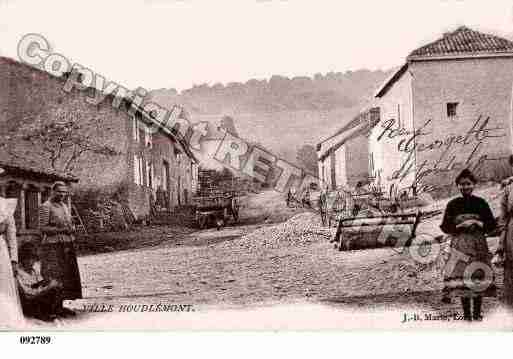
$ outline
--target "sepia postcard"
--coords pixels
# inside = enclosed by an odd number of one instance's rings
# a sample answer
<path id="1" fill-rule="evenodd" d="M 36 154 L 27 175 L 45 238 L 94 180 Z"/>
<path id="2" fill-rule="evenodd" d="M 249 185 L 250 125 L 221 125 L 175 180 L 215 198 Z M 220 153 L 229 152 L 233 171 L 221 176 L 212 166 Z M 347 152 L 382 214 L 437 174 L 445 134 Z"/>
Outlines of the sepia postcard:
<path id="1" fill-rule="evenodd" d="M 93 331 L 192 331 L 403 330 L 412 331 L 484 330 L 513 331 L 513 3 L 507 1 L 480 2 L 468 0 L 401 1 L 225 0 L 55 1 L 0 0 L 0 332 L 19 333 L 20 344 L 50 344 L 51 336 L 22 334 L 26 332 Z"/>

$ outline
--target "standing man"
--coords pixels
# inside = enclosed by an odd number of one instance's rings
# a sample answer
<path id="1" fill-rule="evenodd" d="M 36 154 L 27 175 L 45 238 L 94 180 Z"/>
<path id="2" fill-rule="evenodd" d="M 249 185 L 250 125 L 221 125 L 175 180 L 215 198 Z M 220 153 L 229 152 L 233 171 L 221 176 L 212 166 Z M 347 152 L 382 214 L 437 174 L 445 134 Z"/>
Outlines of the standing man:
<path id="1" fill-rule="evenodd" d="M 62 293 L 60 302 L 56 304 L 58 315 L 74 315 L 74 312 L 63 307 L 62 301 L 67 299 L 72 300 L 82 298 L 81 282 L 74 243 L 74 236 L 75 228 L 72 222 L 71 213 L 66 201 L 69 194 L 67 185 L 63 182 L 54 182 L 51 195 L 48 201 L 41 205 L 40 210 L 40 229 L 42 233 L 41 264 L 43 277 L 49 281 L 53 280 L 62 284 Z"/>
<path id="2" fill-rule="evenodd" d="M 286 203 L 287 207 L 290 207 L 290 203 L 291 205 L 293 195 L 292 194 L 291 188 L 289 188 L 287 194 Z"/>
<path id="3" fill-rule="evenodd" d="M 318 199 L 318 206 L 321 217 L 321 222 L 324 227 L 327 223 L 327 195 L 328 191 L 323 189 L 322 188 Z"/>
<path id="4" fill-rule="evenodd" d="M 311 208 L 312 207 L 310 197 L 310 188 L 308 187 L 307 186 L 304 192 L 303 191 L 302 203 L 303 207 L 309 206 L 307 207 Z"/>

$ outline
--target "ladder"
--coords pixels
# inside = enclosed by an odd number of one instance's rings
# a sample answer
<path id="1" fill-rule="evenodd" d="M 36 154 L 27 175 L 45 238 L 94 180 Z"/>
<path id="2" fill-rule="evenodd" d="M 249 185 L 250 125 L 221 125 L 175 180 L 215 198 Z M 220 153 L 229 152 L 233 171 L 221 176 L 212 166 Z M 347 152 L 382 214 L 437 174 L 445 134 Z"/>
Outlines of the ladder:
<path id="1" fill-rule="evenodd" d="M 73 223 L 77 223 L 76 225 L 77 229 L 81 229 L 85 234 L 88 234 L 87 230 L 77 209 L 75 205 L 73 203 L 71 206 L 71 214 Z"/>

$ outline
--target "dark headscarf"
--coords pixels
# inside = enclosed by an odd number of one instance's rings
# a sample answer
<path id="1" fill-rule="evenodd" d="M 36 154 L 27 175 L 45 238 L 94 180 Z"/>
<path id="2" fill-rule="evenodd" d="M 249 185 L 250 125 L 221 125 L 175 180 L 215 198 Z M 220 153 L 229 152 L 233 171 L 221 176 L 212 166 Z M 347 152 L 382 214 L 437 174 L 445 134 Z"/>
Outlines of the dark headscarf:
<path id="1" fill-rule="evenodd" d="M 468 179 L 475 184 L 476 182 L 477 184 L 477 180 L 473 173 L 467 168 L 466 168 L 462 170 L 456 178 L 455 181 L 456 185 L 457 184 L 464 179 Z"/>

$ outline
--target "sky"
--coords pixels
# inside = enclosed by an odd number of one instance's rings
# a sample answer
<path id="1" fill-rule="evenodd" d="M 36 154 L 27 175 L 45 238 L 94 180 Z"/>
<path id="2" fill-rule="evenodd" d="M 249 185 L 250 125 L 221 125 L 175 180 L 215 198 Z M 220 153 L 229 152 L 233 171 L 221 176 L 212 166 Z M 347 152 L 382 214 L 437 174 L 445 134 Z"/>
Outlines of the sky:
<path id="1" fill-rule="evenodd" d="M 462 25 L 500 35 L 513 34 L 513 2 L 509 0 L 420 0 L 357 1 L 327 0 L 217 0 L 52 1 L 0 0 L 0 55 L 16 58 L 17 43 L 26 33 L 39 33 L 49 40 L 53 50 L 129 88 L 143 87 L 147 89 L 174 88 L 181 91 L 194 85 L 236 82 L 244 82 L 252 78 L 263 79 L 274 75 L 293 76 L 312 76 L 317 73 L 342 72 L 364 68 L 385 70 L 400 65 L 412 50 Z"/>

